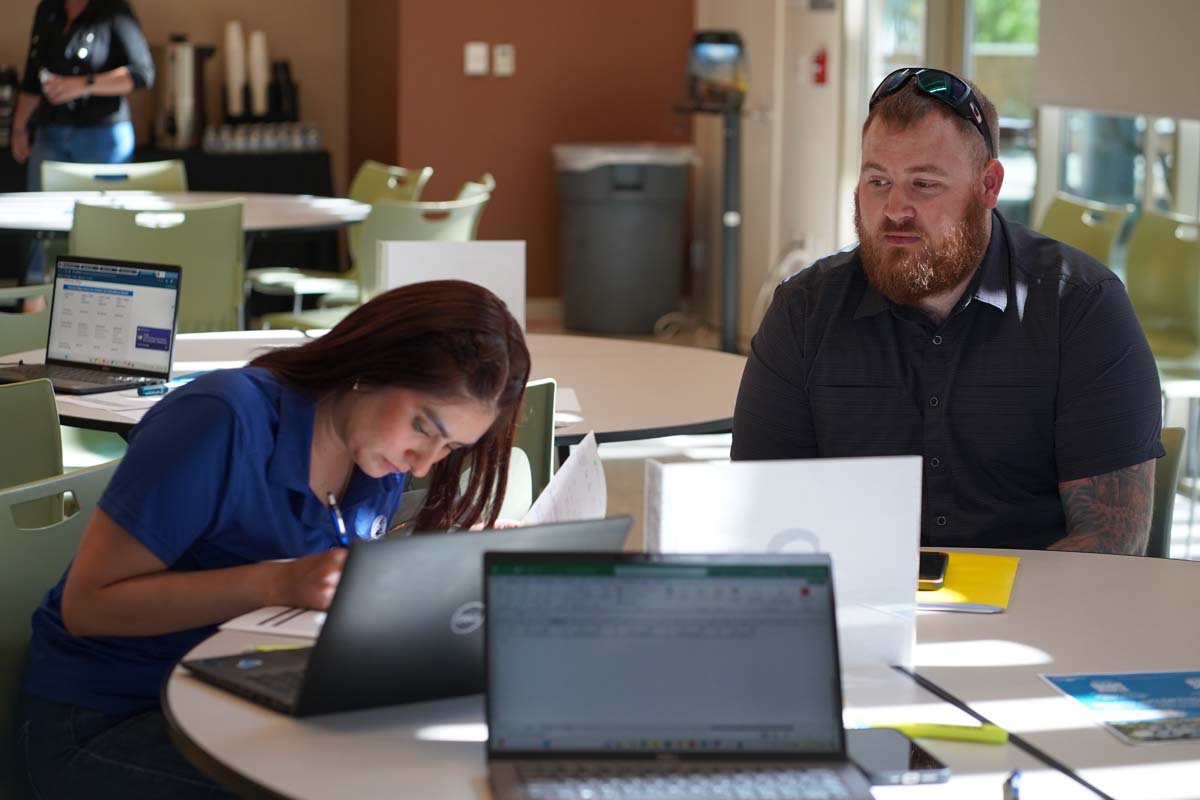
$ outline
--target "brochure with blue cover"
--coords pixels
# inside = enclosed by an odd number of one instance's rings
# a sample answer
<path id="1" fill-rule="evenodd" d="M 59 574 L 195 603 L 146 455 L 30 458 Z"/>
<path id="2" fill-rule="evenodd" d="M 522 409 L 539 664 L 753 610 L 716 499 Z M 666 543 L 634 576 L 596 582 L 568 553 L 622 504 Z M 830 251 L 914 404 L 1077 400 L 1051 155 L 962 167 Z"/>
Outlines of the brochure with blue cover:
<path id="1" fill-rule="evenodd" d="M 1061 675 L 1044 675 L 1040 676 L 1057 689 L 1085 706 L 1096 720 L 1104 724 L 1122 740 L 1132 744 L 1175 741 L 1192 741 L 1200 739 L 1200 671 Z"/>

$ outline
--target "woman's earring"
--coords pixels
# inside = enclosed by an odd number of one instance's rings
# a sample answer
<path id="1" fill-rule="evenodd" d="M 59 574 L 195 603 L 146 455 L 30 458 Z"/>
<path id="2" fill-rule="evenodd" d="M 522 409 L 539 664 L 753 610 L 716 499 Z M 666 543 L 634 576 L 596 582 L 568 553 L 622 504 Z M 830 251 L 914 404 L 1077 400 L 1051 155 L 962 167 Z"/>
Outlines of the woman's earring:
<path id="1" fill-rule="evenodd" d="M 352 391 L 358 391 L 359 387 L 360 379 L 356 378 L 352 386 Z"/>

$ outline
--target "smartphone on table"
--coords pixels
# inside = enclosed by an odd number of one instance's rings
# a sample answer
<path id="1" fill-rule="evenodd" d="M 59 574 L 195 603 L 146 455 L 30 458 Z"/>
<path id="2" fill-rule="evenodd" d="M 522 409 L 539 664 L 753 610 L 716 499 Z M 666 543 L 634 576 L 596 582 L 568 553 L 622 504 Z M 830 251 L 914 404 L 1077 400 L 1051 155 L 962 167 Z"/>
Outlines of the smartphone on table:
<path id="1" fill-rule="evenodd" d="M 919 554 L 918 590 L 934 590 L 943 588 L 948 560 L 948 554 L 944 552 L 922 550 Z"/>
<path id="2" fill-rule="evenodd" d="M 845 730 L 847 750 L 850 758 L 866 776 L 872 785 L 911 785 L 947 782 L 950 776 L 950 769 L 927 751 L 898 730 L 886 728 L 866 728 Z"/>

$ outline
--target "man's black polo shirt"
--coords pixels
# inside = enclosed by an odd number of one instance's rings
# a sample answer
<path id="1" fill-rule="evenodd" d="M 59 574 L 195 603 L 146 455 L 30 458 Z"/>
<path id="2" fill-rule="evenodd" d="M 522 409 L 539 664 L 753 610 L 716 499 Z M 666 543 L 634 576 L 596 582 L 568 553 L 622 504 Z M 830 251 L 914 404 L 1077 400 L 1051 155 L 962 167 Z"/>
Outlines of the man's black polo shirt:
<path id="1" fill-rule="evenodd" d="M 824 258 L 781 284 L 753 342 L 735 410 L 732 456 L 735 460 L 915 454 L 924 458 L 922 538 L 923 545 L 1043 548 L 1066 534 L 1057 483 L 1102 474 L 1160 457 L 1161 398 L 1155 363 L 1122 284 L 1107 268 L 1080 252 L 994 214 L 992 234 L 979 270 L 951 315 L 939 326 L 915 308 L 896 306 L 867 283 L 856 248 Z M 862 502 L 871 502 L 871 486 L 862 486 Z"/>

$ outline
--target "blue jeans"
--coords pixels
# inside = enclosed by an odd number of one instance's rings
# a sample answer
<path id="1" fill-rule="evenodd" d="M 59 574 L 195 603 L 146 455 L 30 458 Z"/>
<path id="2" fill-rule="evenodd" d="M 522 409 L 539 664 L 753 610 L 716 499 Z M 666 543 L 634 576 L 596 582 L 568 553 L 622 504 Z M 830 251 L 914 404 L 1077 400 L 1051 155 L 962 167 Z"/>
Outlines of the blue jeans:
<path id="1" fill-rule="evenodd" d="M 24 763 L 32 797 L 36 800 L 85 797 L 94 800 L 165 797 L 174 800 L 210 800 L 235 797 L 198 771 L 175 748 L 169 740 L 163 715 L 158 709 L 126 717 L 117 717 L 81 707 L 61 704 L 23 694 L 19 719 L 18 744 L 20 751 L 18 763 Z"/>
<path id="2" fill-rule="evenodd" d="M 27 187 L 29 191 L 41 191 L 41 165 L 44 160 L 52 160 L 83 163 L 125 163 L 131 159 L 135 144 L 134 129 L 130 121 L 116 123 L 81 126 L 50 124 L 37 127 L 27 166 Z"/>
<path id="3" fill-rule="evenodd" d="M 130 121 L 116 123 L 80 126 L 52 124 L 41 125 L 36 130 L 27 165 L 27 187 L 29 191 L 41 191 L 41 166 L 43 161 L 50 160 L 84 163 L 125 163 L 131 159 L 135 144 L 134 128 Z M 41 240 L 34 240 L 29 250 L 25 280 L 27 284 L 41 283 L 45 278 L 45 253 Z"/>

